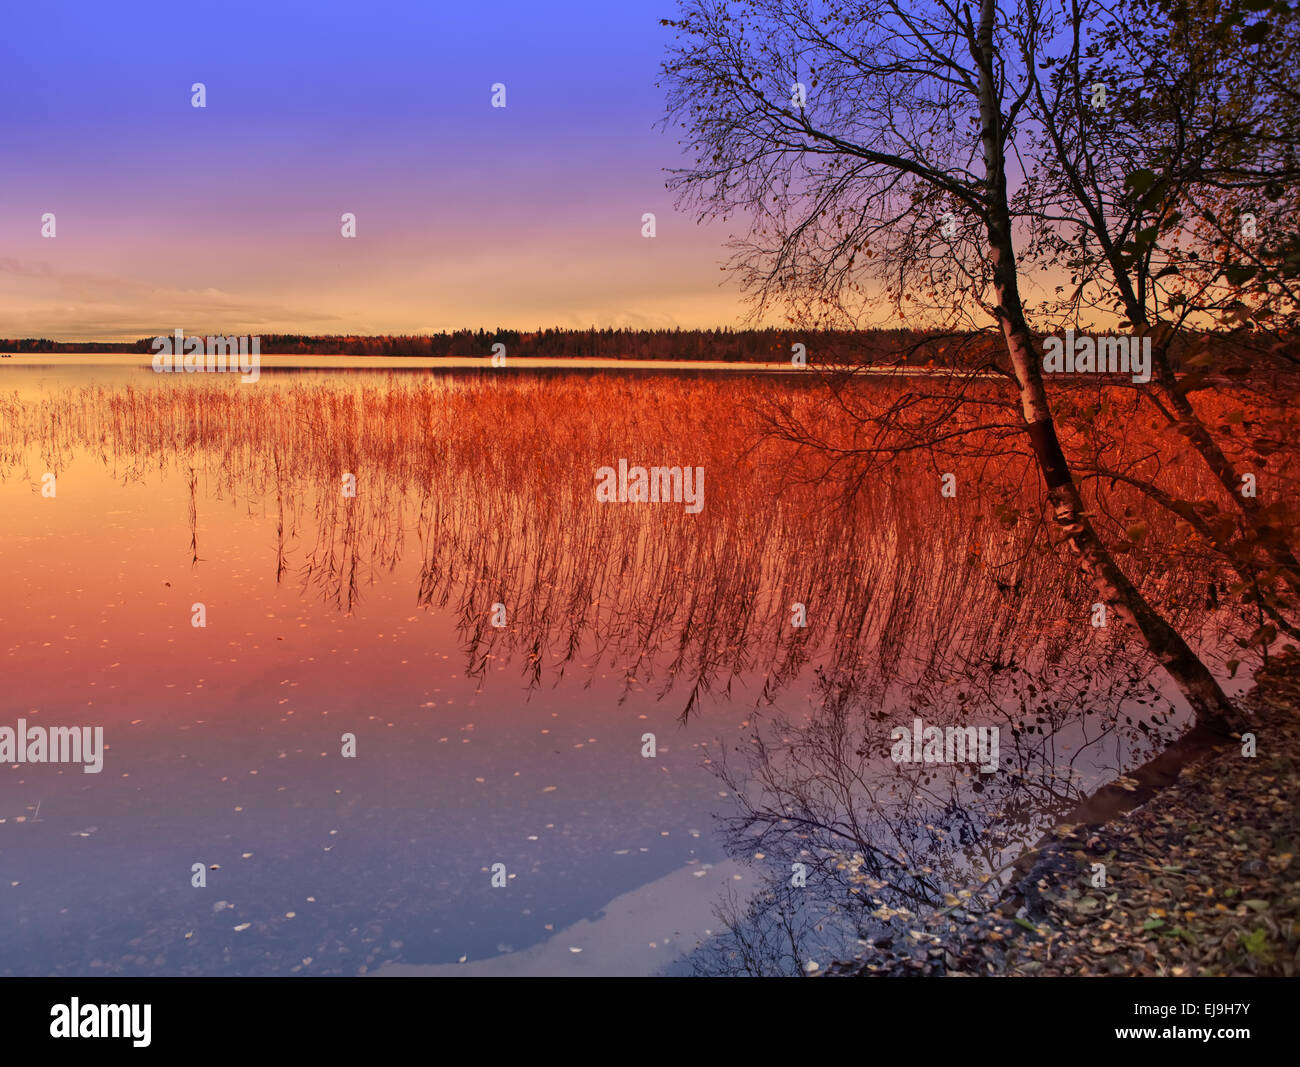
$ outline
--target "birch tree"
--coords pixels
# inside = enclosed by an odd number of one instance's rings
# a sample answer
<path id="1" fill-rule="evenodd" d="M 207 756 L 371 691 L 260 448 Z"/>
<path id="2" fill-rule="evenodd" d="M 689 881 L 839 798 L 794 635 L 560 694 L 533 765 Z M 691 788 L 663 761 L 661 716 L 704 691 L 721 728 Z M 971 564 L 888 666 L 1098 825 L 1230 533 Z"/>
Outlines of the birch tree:
<path id="1" fill-rule="evenodd" d="M 678 18 L 665 21 L 677 32 L 662 74 L 668 97 L 666 124 L 679 128 L 691 163 L 669 182 L 702 219 L 741 217 L 747 227 L 733 242 L 732 266 L 758 309 L 783 305 L 800 324 L 859 323 L 874 307 L 892 304 L 913 321 L 993 323 L 1000 335 L 1018 401 L 1021 427 L 1035 458 L 1062 542 L 1113 610 L 1134 626 L 1142 641 L 1182 691 L 1200 724 L 1225 733 L 1238 721 L 1235 710 L 1206 666 L 1129 579 L 1096 533 L 1061 446 L 1025 312 L 1009 185 L 1017 131 L 1033 101 L 1034 81 L 1025 72 L 1039 57 L 1016 29 L 1028 16 L 1023 4 L 928 2 L 777 0 L 684 0 Z"/>
<path id="2" fill-rule="evenodd" d="M 1082 311 L 1115 316 L 1120 328 L 1152 337 L 1153 388 L 1145 394 L 1223 486 L 1228 505 L 1242 514 L 1252 541 L 1293 595 L 1300 592 L 1300 565 L 1289 542 L 1292 519 L 1276 491 L 1270 501 L 1241 492 L 1243 474 L 1198 414 L 1191 397 L 1213 370 L 1240 378 L 1270 362 L 1300 360 L 1294 337 L 1300 322 L 1300 149 L 1300 10 L 1281 0 L 1026 0 L 1024 19 L 1013 30 L 1029 78 L 1032 122 L 1021 138 L 1033 170 L 1019 191 L 1020 213 L 1032 230 L 1036 258 L 1069 266 L 1070 290 L 1049 314 L 1072 316 Z M 1176 375 L 1171 352 L 1181 346 L 1189 374 Z M 1198 330 L 1214 330 L 1209 344 L 1199 343 Z M 1249 362 L 1249 368 L 1231 357 L 1234 346 Z M 1255 581 L 1268 587 L 1274 576 L 1262 573 Z"/>

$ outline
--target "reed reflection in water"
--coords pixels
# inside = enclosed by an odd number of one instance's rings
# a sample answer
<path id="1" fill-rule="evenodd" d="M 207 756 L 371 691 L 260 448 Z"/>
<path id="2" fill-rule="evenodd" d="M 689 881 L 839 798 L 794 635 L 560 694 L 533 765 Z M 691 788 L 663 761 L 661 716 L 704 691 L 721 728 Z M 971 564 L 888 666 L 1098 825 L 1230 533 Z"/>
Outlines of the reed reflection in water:
<path id="1" fill-rule="evenodd" d="M 50 521 L 33 486 L 46 470 L 59 477 L 59 507 L 84 507 L 64 532 L 93 560 L 147 536 L 167 560 L 179 601 L 217 604 L 205 634 L 174 634 L 175 618 L 141 601 L 131 612 L 140 642 L 124 665 L 142 680 L 167 633 L 202 657 L 218 642 L 239 647 L 229 660 L 171 664 L 168 685 L 206 686 L 204 665 L 230 675 L 220 700 L 203 706 L 231 732 L 281 684 L 286 653 L 296 655 L 292 720 L 270 705 L 266 739 L 225 737 L 230 759 L 337 746 L 339 715 L 367 713 L 369 765 L 324 757 L 285 778 L 262 840 L 286 859 L 256 892 L 286 896 L 324 872 L 289 846 L 317 816 L 302 811 L 308 786 L 342 818 L 359 806 L 368 843 L 350 867 L 333 870 L 334 913 L 300 937 L 293 922 L 266 926 L 270 947 L 218 944 L 176 955 L 193 906 L 181 890 L 164 892 L 158 918 L 127 927 L 149 950 L 113 952 L 109 966 L 131 970 L 352 970 L 381 963 L 448 964 L 462 955 L 505 959 L 682 864 L 740 863 L 740 895 L 722 900 L 705 946 L 674 966 L 706 971 L 790 972 L 875 928 L 882 910 L 931 905 L 990 876 L 1094 783 L 1143 758 L 1182 722 L 1157 672 L 1114 632 L 1089 626 L 1089 591 L 1046 545 L 1031 507 L 1010 518 L 993 501 L 1035 497 L 1032 469 L 1018 457 L 945 456 L 963 491 L 942 498 L 934 456 L 915 452 L 853 486 L 801 476 L 786 444 L 761 436 L 770 395 L 833 421 L 815 386 L 749 379 L 394 377 L 230 385 L 58 387 L 0 395 L 0 484 L 7 516 L 8 605 L 40 600 L 18 576 Z M 1000 772 L 890 762 L 890 730 L 919 716 L 928 724 L 1001 725 Z M 628 463 L 705 468 L 705 507 L 597 503 L 595 470 Z M 0 618 L 0 635 L 31 679 L 16 700 L 51 709 L 60 697 L 91 708 L 86 685 L 48 675 L 56 661 L 26 646 L 19 633 L 47 623 L 11 606 Z M 416 696 L 472 702 L 476 717 L 451 731 L 495 746 L 484 772 L 452 782 L 455 763 L 433 755 L 449 730 L 413 720 Z M 1196 607 L 1207 573 L 1190 566 L 1145 575 L 1176 608 L 1175 622 L 1213 657 L 1221 621 Z M 175 731 L 162 725 L 126 753 L 155 774 L 169 805 L 185 808 L 211 784 L 180 773 Z M 583 795 L 564 815 L 567 844 L 551 845 L 533 824 L 535 793 L 483 790 L 507 769 Z M 663 821 L 692 833 L 688 850 L 615 874 L 617 845 Z M 483 873 L 505 841 L 531 839 L 508 893 L 533 880 L 527 907 L 504 917 Z M 553 736 L 529 712 L 580 719 L 566 781 L 548 781 Z M 306 631 L 306 641 L 279 648 L 255 617 L 269 613 Z M 127 556 L 108 590 L 143 590 L 147 554 Z M 90 970 L 85 953 L 61 962 L 56 947 L 26 949 L 42 970 Z M 177 816 L 190 844 L 166 861 L 180 864 L 214 828 Z M 672 958 L 659 947 L 618 965 L 647 974 Z M 92 508 L 76 492 L 92 467 L 107 486 Z M 143 504 L 117 525 L 102 519 L 130 494 Z M 242 772 L 213 753 L 204 768 L 222 781 Z M 664 753 L 641 758 L 643 732 L 654 729 Z M 792 863 L 808 866 L 808 892 L 789 886 Z M 130 700 L 158 700 L 141 681 Z M 50 872 L 74 862 L 53 851 Z"/>

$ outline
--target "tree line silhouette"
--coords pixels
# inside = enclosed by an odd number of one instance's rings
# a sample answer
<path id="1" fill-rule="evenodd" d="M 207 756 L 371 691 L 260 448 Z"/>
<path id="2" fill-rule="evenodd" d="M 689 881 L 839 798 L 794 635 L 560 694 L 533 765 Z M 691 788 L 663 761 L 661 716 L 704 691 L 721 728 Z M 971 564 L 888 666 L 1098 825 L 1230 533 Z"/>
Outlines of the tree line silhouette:
<path id="1" fill-rule="evenodd" d="M 616 328 L 578 330 L 539 327 L 536 331 L 466 329 L 429 335 L 314 335 L 267 333 L 259 334 L 262 354 L 456 358 L 490 358 L 494 344 L 505 344 L 507 356 L 558 359 L 645 360 L 723 362 L 789 362 L 800 344 L 810 365 L 834 366 L 880 364 L 915 366 L 974 367 L 987 365 L 1000 350 L 1000 340 L 993 331 L 970 330 L 957 332 L 914 329 L 842 329 L 734 328 L 637 330 Z M 1272 356 L 1271 363 L 1290 363 L 1267 349 L 1272 337 L 1254 338 L 1247 330 L 1230 333 L 1188 333 L 1169 353 L 1170 361 L 1177 370 L 1199 349 L 1211 344 L 1220 360 L 1231 352 L 1258 371 L 1260 356 Z M 131 341 L 57 341 L 45 338 L 0 339 L 0 350 L 17 354 L 64 353 L 153 353 L 153 336 Z"/>

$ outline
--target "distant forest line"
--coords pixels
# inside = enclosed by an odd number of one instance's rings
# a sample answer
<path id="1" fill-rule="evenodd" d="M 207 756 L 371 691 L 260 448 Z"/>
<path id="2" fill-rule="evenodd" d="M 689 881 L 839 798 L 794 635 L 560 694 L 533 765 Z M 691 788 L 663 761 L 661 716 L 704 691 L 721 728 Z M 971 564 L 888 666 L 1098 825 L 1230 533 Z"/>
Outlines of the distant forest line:
<path id="1" fill-rule="evenodd" d="M 809 363 L 903 362 L 913 365 L 971 365 L 984 363 L 1001 350 L 1001 337 L 994 331 L 955 334 L 903 329 L 886 329 L 857 331 L 766 329 L 656 330 L 598 329 L 579 330 L 553 328 L 527 332 L 512 330 L 461 330 L 428 335 L 339 335 L 259 334 L 262 354 L 464 358 L 490 358 L 494 344 L 505 344 L 507 358 L 684 360 L 724 362 L 787 362 L 803 344 Z M 64 342 L 45 339 L 0 339 L 0 350 L 20 354 L 55 353 L 154 353 L 153 336 L 127 342 Z M 1222 335 L 1183 335 L 1171 354 L 1175 359 L 1197 341 L 1230 340 Z M 1117 331 L 1087 331 L 1098 336 Z"/>

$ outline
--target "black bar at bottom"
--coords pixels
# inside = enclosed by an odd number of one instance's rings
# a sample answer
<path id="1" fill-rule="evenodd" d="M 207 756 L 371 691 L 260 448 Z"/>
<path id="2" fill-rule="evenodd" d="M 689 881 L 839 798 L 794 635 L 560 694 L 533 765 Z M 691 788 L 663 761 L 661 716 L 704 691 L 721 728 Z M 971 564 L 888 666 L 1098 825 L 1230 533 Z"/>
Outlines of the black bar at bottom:
<path id="1" fill-rule="evenodd" d="M 433 1057 L 481 1046 L 486 1058 L 516 1048 L 534 1054 L 550 1050 L 619 1052 L 618 1033 L 638 1044 L 657 1035 L 665 1050 L 729 1053 L 848 1040 L 843 1023 L 867 1025 L 853 1040 L 901 1038 L 920 1051 L 995 1039 L 1064 1041 L 1075 1054 L 1131 1046 L 1157 1052 L 1204 1044 L 1227 1054 L 1233 1045 L 1281 1046 L 1289 1037 L 1297 987 L 1282 978 L 940 979 L 786 979 L 778 990 L 748 984 L 739 1003 L 700 982 L 640 979 L 594 989 L 579 978 L 567 986 L 524 979 L 474 982 L 416 978 L 276 978 L 16 978 L 0 980 L 0 1032 L 6 1053 L 99 1055 L 113 1047 L 114 1055 L 291 1053 L 337 1057 L 351 1053 L 381 1056 L 397 1042 L 415 1041 Z M 102 1027 L 111 1034 L 114 1025 L 128 1036 L 80 1036 Z M 70 1029 L 74 1005 L 78 1037 L 52 1035 Z M 783 1016 L 790 1030 L 780 1035 Z"/>

